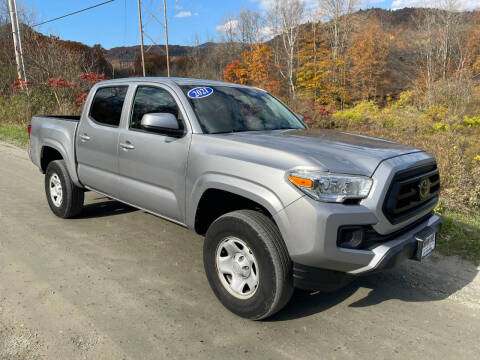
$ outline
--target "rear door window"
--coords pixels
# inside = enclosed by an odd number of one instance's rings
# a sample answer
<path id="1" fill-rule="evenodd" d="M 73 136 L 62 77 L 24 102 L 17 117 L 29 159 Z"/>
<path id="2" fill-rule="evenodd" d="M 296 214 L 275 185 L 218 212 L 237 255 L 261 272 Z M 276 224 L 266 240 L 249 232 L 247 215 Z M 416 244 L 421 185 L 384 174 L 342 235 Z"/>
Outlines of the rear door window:
<path id="1" fill-rule="evenodd" d="M 118 127 L 120 122 L 123 106 L 128 88 L 128 86 L 118 86 L 114 87 L 104 87 L 97 90 L 90 109 L 90 117 L 96 122 L 103 125 Z"/>

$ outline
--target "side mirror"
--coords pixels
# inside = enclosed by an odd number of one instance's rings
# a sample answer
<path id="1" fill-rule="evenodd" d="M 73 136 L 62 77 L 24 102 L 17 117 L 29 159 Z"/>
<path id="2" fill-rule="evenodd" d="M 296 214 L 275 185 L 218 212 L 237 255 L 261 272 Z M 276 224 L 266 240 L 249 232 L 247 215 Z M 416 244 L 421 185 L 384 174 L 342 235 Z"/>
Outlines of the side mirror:
<path id="1" fill-rule="evenodd" d="M 300 114 L 295 114 L 298 119 L 303 122 L 304 120 L 304 116 Z"/>
<path id="2" fill-rule="evenodd" d="M 170 136 L 177 137 L 181 137 L 184 133 L 183 129 L 180 129 L 179 123 L 177 119 L 173 114 L 169 113 L 148 113 L 143 116 L 141 120 L 141 128 L 148 131 L 160 133 Z"/>

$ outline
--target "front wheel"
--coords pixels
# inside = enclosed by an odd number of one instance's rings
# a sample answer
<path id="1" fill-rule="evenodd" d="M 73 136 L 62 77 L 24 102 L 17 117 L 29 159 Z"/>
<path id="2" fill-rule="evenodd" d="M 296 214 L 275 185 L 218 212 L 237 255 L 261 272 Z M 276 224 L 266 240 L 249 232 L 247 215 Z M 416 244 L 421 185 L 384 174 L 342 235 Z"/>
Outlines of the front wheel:
<path id="1" fill-rule="evenodd" d="M 71 218 L 81 213 L 84 201 L 84 190 L 76 186 L 72 181 L 65 164 L 64 160 L 51 161 L 47 167 L 45 175 L 45 190 L 48 203 L 53 213 L 59 217 L 64 218 Z"/>
<path id="2" fill-rule="evenodd" d="M 208 229 L 205 240 L 203 257 L 206 274 L 214 293 L 224 306 L 234 313 L 242 317 L 255 320 L 267 318 L 283 308 L 291 298 L 293 291 L 292 265 L 285 245 L 278 229 L 271 219 L 259 212 L 250 210 L 241 210 L 226 214 L 217 219 Z"/>

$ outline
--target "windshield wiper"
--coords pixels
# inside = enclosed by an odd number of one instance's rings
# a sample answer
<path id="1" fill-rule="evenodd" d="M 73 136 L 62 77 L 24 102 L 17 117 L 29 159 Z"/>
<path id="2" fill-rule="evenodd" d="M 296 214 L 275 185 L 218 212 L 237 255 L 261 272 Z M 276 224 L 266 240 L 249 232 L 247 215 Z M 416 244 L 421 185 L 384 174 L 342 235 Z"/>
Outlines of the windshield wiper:
<path id="1" fill-rule="evenodd" d="M 255 132 L 266 131 L 285 130 L 299 130 L 302 128 L 292 127 L 278 127 L 280 128 L 266 129 L 236 129 L 225 131 L 210 133 L 213 134 L 224 134 L 228 133 L 247 132 Z"/>
<path id="2" fill-rule="evenodd" d="M 232 129 L 232 130 L 221 131 L 209 133 L 212 134 L 220 134 L 233 133 L 247 131 L 249 130 Z"/>

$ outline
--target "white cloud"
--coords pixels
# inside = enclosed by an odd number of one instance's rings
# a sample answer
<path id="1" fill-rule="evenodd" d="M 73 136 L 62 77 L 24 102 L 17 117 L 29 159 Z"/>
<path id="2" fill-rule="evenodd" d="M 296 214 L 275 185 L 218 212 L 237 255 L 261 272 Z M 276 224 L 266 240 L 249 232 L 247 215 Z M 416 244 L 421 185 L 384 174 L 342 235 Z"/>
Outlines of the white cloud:
<path id="1" fill-rule="evenodd" d="M 239 21 L 237 20 L 229 20 L 231 21 L 227 21 L 225 24 L 219 25 L 216 26 L 216 31 L 221 32 L 233 32 L 237 30 L 239 25 Z"/>
<path id="2" fill-rule="evenodd" d="M 451 6 L 456 10 L 470 10 L 480 8 L 480 0 L 393 0 L 391 7 L 394 9 L 398 9 L 406 7 L 418 7 L 443 8 Z"/>
<path id="3" fill-rule="evenodd" d="M 268 40 L 274 37 L 274 32 L 272 28 L 268 26 L 267 26 L 260 28 L 259 33 L 260 37 L 265 40 Z"/>
<path id="4" fill-rule="evenodd" d="M 177 4 L 175 6 L 176 11 L 177 10 L 182 10 L 183 8 L 183 7 Z"/>
<path id="5" fill-rule="evenodd" d="M 274 3 L 274 0 L 248 0 L 251 2 L 258 2 L 261 9 L 266 10 L 270 8 Z M 318 0 L 301 0 L 305 5 L 306 9 L 313 9 L 318 7 Z"/>
<path id="6" fill-rule="evenodd" d="M 191 17 L 192 15 L 193 14 L 189 11 L 181 11 L 174 16 L 177 18 Z"/>
<path id="7" fill-rule="evenodd" d="M 200 14 L 197 12 L 196 12 L 192 15 L 197 16 Z"/>

